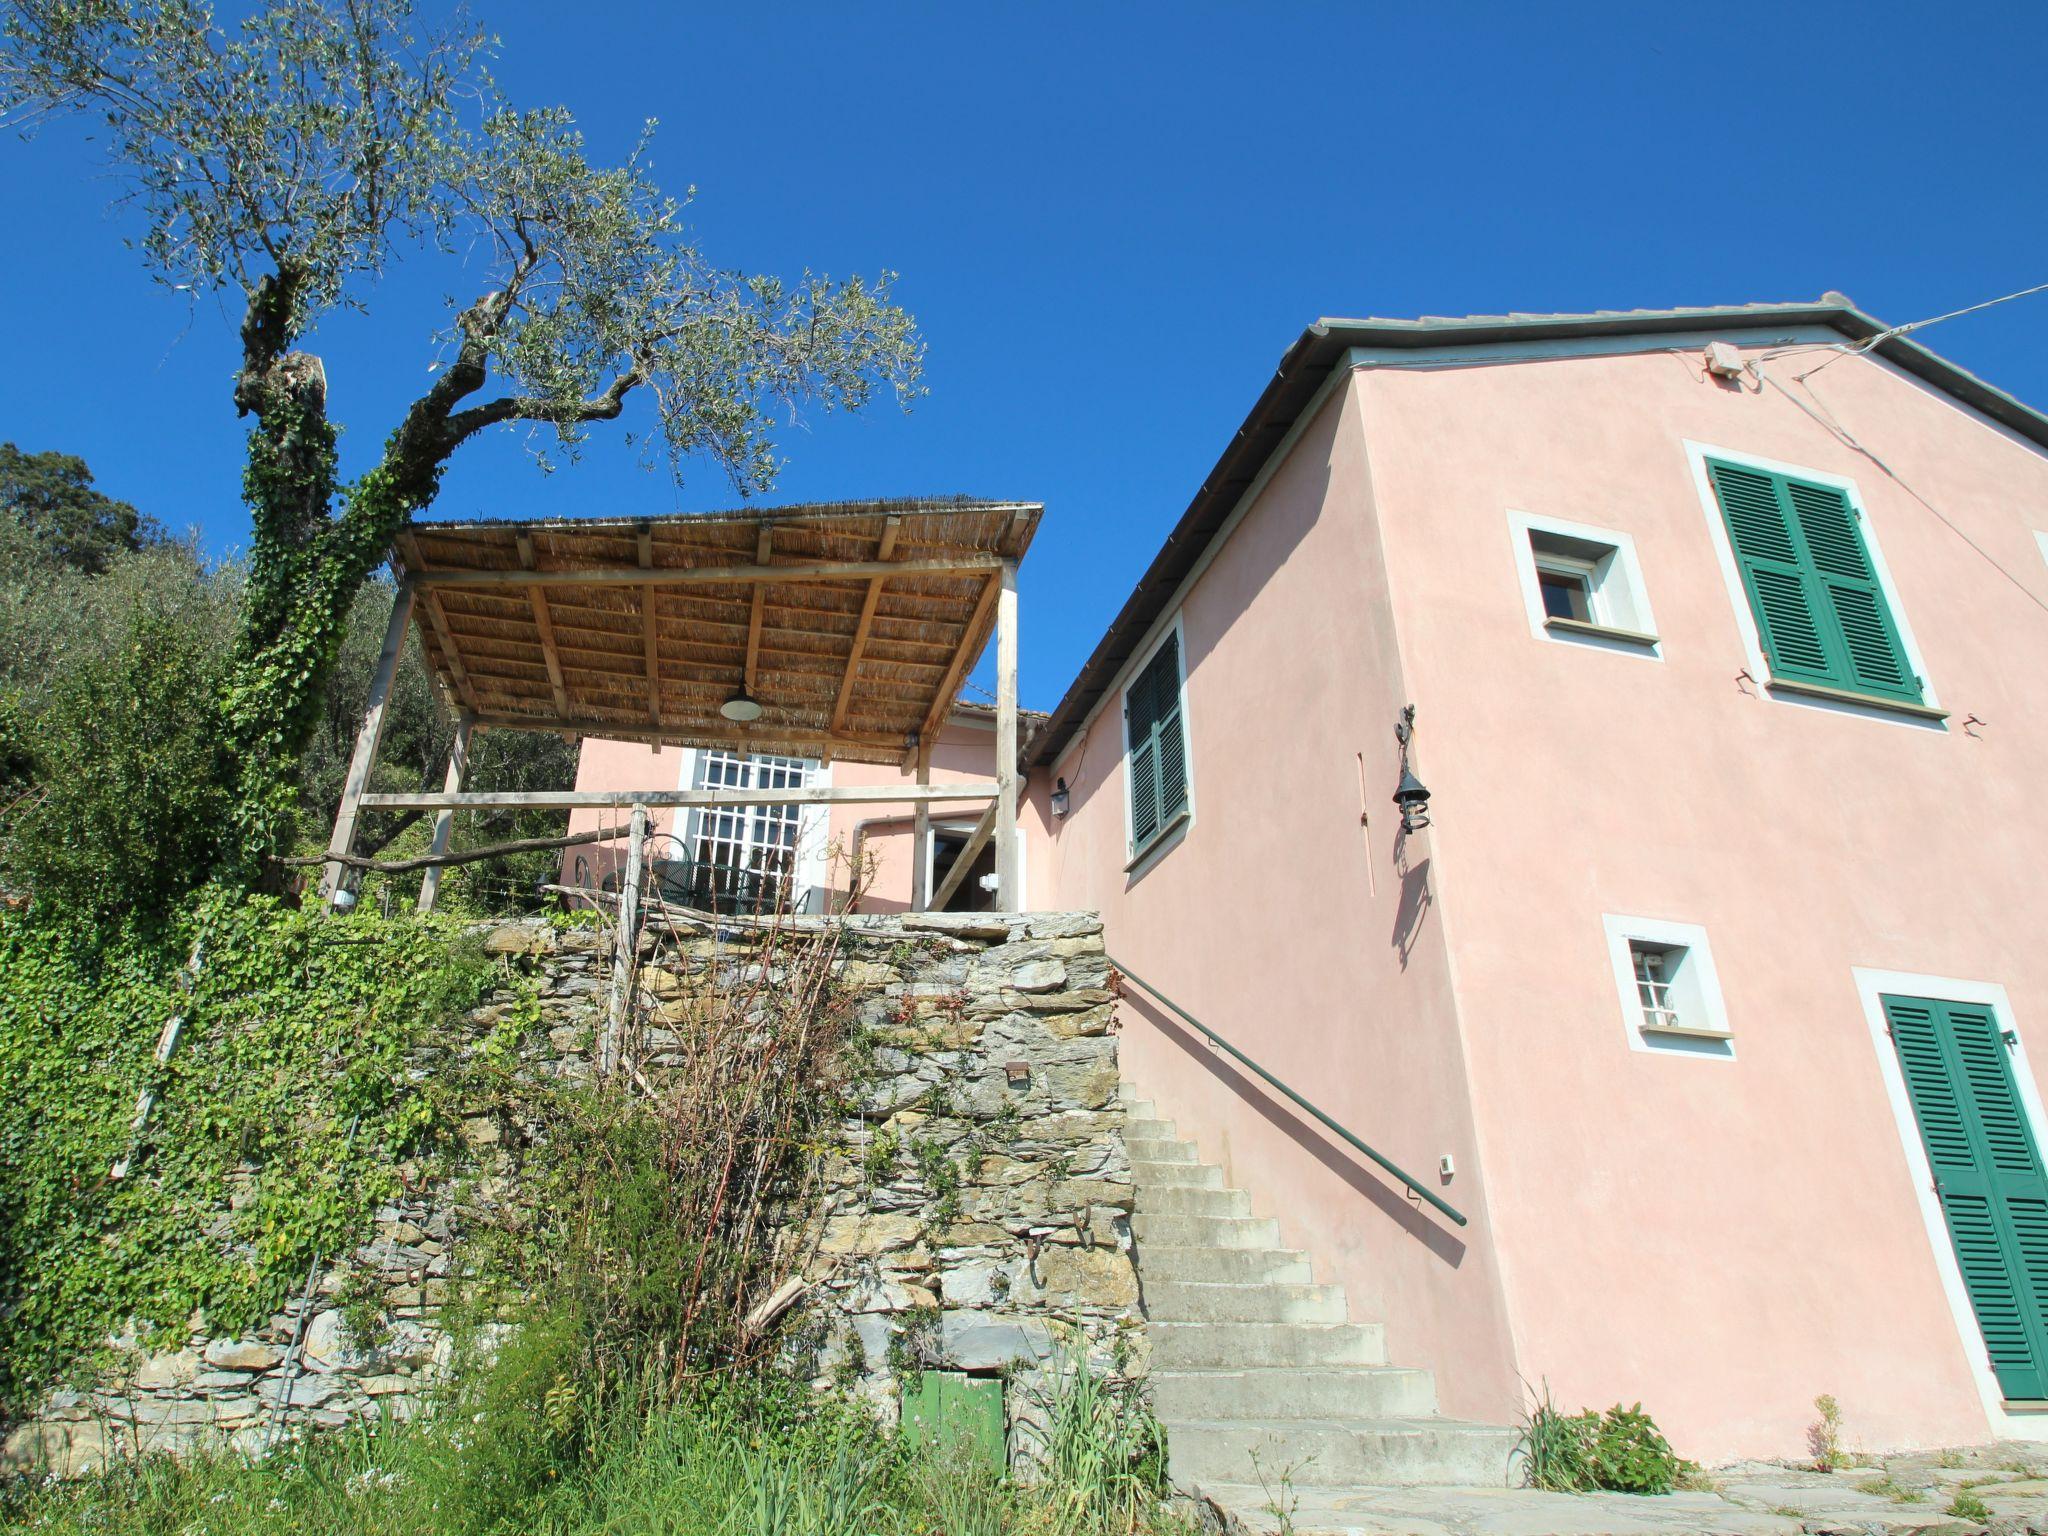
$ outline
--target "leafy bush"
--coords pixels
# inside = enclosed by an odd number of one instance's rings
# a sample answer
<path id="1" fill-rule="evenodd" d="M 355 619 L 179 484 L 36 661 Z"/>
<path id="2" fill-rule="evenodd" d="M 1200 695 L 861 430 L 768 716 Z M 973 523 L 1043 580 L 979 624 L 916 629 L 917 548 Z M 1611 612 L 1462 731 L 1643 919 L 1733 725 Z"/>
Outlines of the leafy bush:
<path id="1" fill-rule="evenodd" d="M 57 1376 L 94 1367 L 107 1337 L 132 1324 L 182 1330 L 196 1308 L 216 1332 L 233 1332 L 269 1316 L 303 1280 L 314 1254 L 344 1252 L 366 1235 L 375 1206 L 397 1191 L 399 1163 L 426 1146 L 447 1084 L 408 1079 L 405 1054 L 477 999 L 492 974 L 480 953 L 450 941 L 450 928 L 435 921 L 316 917 L 264 901 L 208 901 L 193 928 L 152 945 L 134 939 L 95 944 L 67 926 L 20 913 L 0 916 L 0 1188 L 0 1406 L 21 1404 Z M 145 1087 L 162 1102 L 139 1145 L 131 1146 L 130 1118 Z M 183 1018 L 180 1046 L 166 1065 L 154 1061 L 158 1037 L 173 1014 Z M 188 994 L 179 964 L 196 936 L 204 959 Z M 114 1164 L 132 1152 L 133 1172 L 115 1179 Z"/>
<path id="2" fill-rule="evenodd" d="M 1529 1486 L 1549 1491 L 1573 1493 L 1603 1490 L 1639 1494 L 1667 1494 L 1694 1468 L 1675 1454 L 1640 1402 L 1627 1409 L 1618 1404 L 1603 1413 L 1591 1410 L 1568 1415 L 1555 1407 L 1546 1388 L 1524 1419 L 1522 1445 Z"/>

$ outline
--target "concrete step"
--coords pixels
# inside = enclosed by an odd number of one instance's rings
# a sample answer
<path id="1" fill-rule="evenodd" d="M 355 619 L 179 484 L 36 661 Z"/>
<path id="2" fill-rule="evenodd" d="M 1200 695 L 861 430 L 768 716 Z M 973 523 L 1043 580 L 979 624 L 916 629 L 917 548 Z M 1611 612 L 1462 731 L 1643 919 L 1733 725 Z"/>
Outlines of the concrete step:
<path id="1" fill-rule="evenodd" d="M 1125 1123 L 1126 1140 L 1151 1141 L 1180 1141 L 1176 1126 L 1173 1120 L 1127 1115 Z"/>
<path id="2" fill-rule="evenodd" d="M 1197 1164 L 1199 1160 L 1196 1148 L 1192 1144 L 1175 1139 L 1157 1139 L 1126 1136 L 1126 1148 L 1133 1163 L 1162 1164 Z"/>
<path id="3" fill-rule="evenodd" d="M 1518 1438 L 1516 1430 L 1431 1417 L 1366 1420 L 1301 1419 L 1282 1422 L 1185 1420 L 1170 1424 L 1169 1471 L 1176 1483 L 1271 1484 L 1277 1488 L 1282 1477 L 1301 1487 L 1325 1487 L 1370 1484 L 1389 1486 L 1439 1485 L 1504 1487 Z"/>
<path id="4" fill-rule="evenodd" d="M 1252 1214 L 1249 1197 L 1241 1190 L 1168 1185 L 1149 1186 L 1139 1180 L 1135 1187 L 1135 1210 L 1163 1215 L 1183 1214 L 1217 1217 L 1248 1217 Z"/>
<path id="5" fill-rule="evenodd" d="M 1232 1370 L 1155 1370 L 1148 1378 L 1155 1409 L 1165 1420 L 1286 1420 L 1298 1418 L 1341 1420 L 1424 1417 L 1435 1414 L 1437 1406 L 1433 1375 L 1426 1370 L 1390 1367 L 1309 1367 Z"/>
<path id="6" fill-rule="evenodd" d="M 1132 1232 L 1142 1248 L 1147 1242 L 1186 1247 L 1255 1248 L 1277 1248 L 1279 1244 L 1278 1224 L 1269 1219 L 1167 1213 L 1140 1209 L 1132 1215 Z"/>
<path id="7" fill-rule="evenodd" d="M 1375 1323 L 1333 1323 L 1181 1322 L 1163 1321 L 1150 1324 L 1155 1369 L 1237 1369 L 1284 1366 L 1387 1365 L 1383 1327 Z"/>
<path id="8" fill-rule="evenodd" d="M 1349 1317 L 1342 1287 L 1314 1284 L 1213 1282 L 1148 1279 L 1144 1292 L 1148 1314 L 1156 1322 L 1222 1323 L 1345 1323 Z"/>
<path id="9" fill-rule="evenodd" d="M 1133 1180 L 1139 1188 L 1189 1187 L 1219 1189 L 1224 1187 L 1222 1170 L 1216 1167 L 1191 1161 L 1183 1162 L 1159 1162 L 1140 1159 L 1134 1156 L 1131 1161 Z"/>
<path id="10" fill-rule="evenodd" d="M 1148 1285 L 1156 1281 L 1178 1281 L 1254 1283 L 1265 1281 L 1302 1284 L 1314 1279 L 1309 1261 L 1298 1251 L 1263 1248 L 1179 1247 L 1155 1243 L 1142 1245 L 1135 1254 L 1141 1276 Z"/>

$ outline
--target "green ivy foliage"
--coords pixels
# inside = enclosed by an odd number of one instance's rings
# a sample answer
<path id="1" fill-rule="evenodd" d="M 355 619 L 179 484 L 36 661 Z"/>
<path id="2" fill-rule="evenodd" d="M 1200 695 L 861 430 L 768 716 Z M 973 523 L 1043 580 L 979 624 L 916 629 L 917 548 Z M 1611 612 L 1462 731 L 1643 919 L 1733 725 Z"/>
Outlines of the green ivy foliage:
<path id="1" fill-rule="evenodd" d="M 303 1285 L 314 1257 L 345 1252 L 367 1238 L 375 1212 L 440 1144 L 439 1129 L 453 1119 L 447 1082 L 407 1071 L 407 1053 L 439 1036 L 493 984 L 492 963 L 443 919 L 317 916 L 265 900 L 208 896 L 193 923 L 173 940 L 84 943 L 68 928 L 13 913 L 0 922 L 0 1196 L 0 1407 L 20 1408 L 55 1381 L 101 1368 L 112 1336 L 161 1330 L 175 1348 L 197 1312 L 210 1332 L 231 1334 L 260 1324 Z M 184 1018 L 178 1046 L 166 1065 L 155 1062 L 158 1039 L 172 1015 Z M 139 1141 L 130 1130 L 139 1093 L 153 1090 L 157 1105 Z M 182 966 L 187 945 L 202 957 L 195 976 Z M 124 1153 L 133 1161 L 125 1179 L 111 1176 Z"/>

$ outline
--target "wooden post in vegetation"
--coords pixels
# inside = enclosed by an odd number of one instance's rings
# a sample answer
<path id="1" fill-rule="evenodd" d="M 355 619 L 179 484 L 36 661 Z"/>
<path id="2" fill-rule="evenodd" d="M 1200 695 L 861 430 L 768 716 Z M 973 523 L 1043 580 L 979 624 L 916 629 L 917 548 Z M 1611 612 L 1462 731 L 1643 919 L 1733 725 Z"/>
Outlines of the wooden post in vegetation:
<path id="1" fill-rule="evenodd" d="M 457 720 L 444 782 L 444 793 L 460 793 L 465 780 L 474 718 L 468 711 L 462 711 Z M 455 812 L 452 808 L 437 812 L 429 852 L 437 857 L 448 852 Z M 417 905 L 418 914 L 428 914 L 434 906 L 444 867 L 437 865 L 426 869 Z"/>
<path id="2" fill-rule="evenodd" d="M 927 910 L 929 901 L 931 829 L 929 801 L 920 800 L 914 806 L 910 910 L 920 912 Z M 931 748 L 929 742 L 920 740 L 916 754 L 915 782 L 922 787 L 930 784 Z"/>
<path id="3" fill-rule="evenodd" d="M 382 735 L 387 703 L 403 647 L 413 601 L 413 587 L 409 581 L 398 585 L 387 631 L 373 675 L 362 726 L 357 737 L 328 850 L 331 855 L 346 856 L 353 853 L 361 799 L 368 785 Z M 320 890 L 323 901 L 337 906 L 344 891 L 344 865 L 332 860 L 324 866 Z"/>
<path id="4" fill-rule="evenodd" d="M 997 608 L 996 773 L 999 792 L 994 830 L 998 884 L 997 911 L 1021 911 L 1017 770 L 1019 755 L 1017 711 L 1018 707 L 1017 564 L 1006 560 L 1001 567 Z"/>
<path id="5" fill-rule="evenodd" d="M 637 964 L 640 915 L 640 895 L 649 813 L 644 805 L 634 805 L 631 815 L 627 860 L 620 891 L 616 943 L 604 1033 L 599 1045 L 598 1075 L 606 1080 L 618 1071 L 622 1058 L 625 1026 L 631 1005 Z"/>

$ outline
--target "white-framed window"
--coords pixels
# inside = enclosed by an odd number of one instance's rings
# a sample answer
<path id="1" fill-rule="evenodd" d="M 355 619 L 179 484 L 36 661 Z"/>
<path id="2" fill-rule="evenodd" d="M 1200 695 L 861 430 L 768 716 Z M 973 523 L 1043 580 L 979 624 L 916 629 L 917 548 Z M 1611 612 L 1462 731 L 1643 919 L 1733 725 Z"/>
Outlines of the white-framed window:
<path id="1" fill-rule="evenodd" d="M 1628 1042 L 1634 1050 L 1728 1060 L 1734 1058 L 1734 1042 L 1706 932 L 1697 925 L 1609 914 L 1603 920 Z"/>
<path id="2" fill-rule="evenodd" d="M 1632 536 L 1624 532 L 1511 510 L 1508 516 L 1515 560 L 1532 634 L 1540 639 L 1659 657 L 1659 641 Z"/>
<path id="3" fill-rule="evenodd" d="M 687 904 L 717 911 L 799 910 L 805 902 L 806 871 L 799 856 L 805 842 L 805 807 L 795 804 L 692 808 L 678 846 L 670 846 L 654 873 L 666 894 Z M 779 790 L 804 788 L 819 765 L 809 760 L 712 748 L 696 752 L 692 788 Z"/>
<path id="4" fill-rule="evenodd" d="M 1185 830 L 1193 820 L 1191 756 L 1186 720 L 1184 638 L 1178 614 L 1123 690 L 1128 859 L 1133 866 Z"/>
<path id="5" fill-rule="evenodd" d="M 2048 531 L 2035 531 L 2034 536 L 2044 560 L 2048 562 Z"/>

